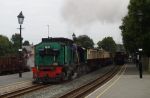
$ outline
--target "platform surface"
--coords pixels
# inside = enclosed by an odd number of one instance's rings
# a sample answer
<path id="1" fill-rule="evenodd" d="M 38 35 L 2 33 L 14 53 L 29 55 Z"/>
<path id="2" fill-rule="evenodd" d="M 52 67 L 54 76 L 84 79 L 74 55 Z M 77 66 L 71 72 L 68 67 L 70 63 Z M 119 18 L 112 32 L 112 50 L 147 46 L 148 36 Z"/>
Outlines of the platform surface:
<path id="1" fill-rule="evenodd" d="M 19 74 L 18 73 L 9 75 L 0 76 L 0 87 L 3 86 L 12 84 L 18 82 L 31 81 L 33 80 L 33 75 L 31 71 L 29 72 L 23 72 L 22 74 L 22 78 L 19 78 Z M 28 65 L 31 70 L 31 67 L 34 67 L 34 56 L 33 55 L 29 57 L 27 61 L 27 67 Z"/>
<path id="2" fill-rule="evenodd" d="M 87 96 L 85 97 L 88 98 L 150 98 L 150 74 L 146 73 L 143 74 L 143 78 L 141 80 L 139 77 L 139 73 L 136 67 L 136 65 L 132 64 L 126 64 L 124 68 L 123 70 L 122 68 L 122 72 L 119 72 L 121 73 L 117 75 L 112 79 L 104 85 L 101 87 L 100 87 L 93 92 Z"/>
<path id="3" fill-rule="evenodd" d="M 19 78 L 19 74 L 18 73 L 16 74 L 8 75 L 0 76 L 0 86 L 2 86 L 12 84 L 17 82 L 28 81 L 32 81 L 32 75 L 33 77 L 32 72 L 25 72 L 23 73 L 22 74 L 22 78 Z"/>

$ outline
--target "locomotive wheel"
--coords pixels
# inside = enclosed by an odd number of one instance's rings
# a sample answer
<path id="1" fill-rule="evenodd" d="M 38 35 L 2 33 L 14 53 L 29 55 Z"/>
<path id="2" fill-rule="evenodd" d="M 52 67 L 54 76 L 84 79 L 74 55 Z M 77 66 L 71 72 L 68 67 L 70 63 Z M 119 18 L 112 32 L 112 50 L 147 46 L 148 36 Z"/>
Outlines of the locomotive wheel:
<path id="1" fill-rule="evenodd" d="M 78 75 L 78 73 L 76 72 L 74 72 L 71 78 L 71 79 L 75 79 Z"/>
<path id="2" fill-rule="evenodd" d="M 63 72 L 62 75 L 62 81 L 64 81 L 68 80 L 68 76 L 66 72 Z"/>

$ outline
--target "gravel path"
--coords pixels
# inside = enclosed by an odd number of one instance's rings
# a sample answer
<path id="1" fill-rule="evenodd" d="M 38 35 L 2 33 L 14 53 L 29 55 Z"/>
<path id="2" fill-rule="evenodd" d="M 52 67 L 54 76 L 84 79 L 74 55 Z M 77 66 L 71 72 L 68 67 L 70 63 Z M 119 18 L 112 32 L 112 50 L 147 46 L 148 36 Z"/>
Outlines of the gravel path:
<path id="1" fill-rule="evenodd" d="M 59 98 L 57 97 L 63 95 L 63 94 L 68 92 L 74 89 L 79 87 L 80 86 L 85 84 L 97 78 L 105 73 L 106 73 L 106 71 L 111 69 L 113 66 L 110 66 L 108 67 L 103 68 L 91 73 L 80 77 L 73 80 L 73 81 L 66 83 L 59 84 L 53 85 L 47 88 L 40 90 L 34 92 L 23 96 L 20 98 Z"/>

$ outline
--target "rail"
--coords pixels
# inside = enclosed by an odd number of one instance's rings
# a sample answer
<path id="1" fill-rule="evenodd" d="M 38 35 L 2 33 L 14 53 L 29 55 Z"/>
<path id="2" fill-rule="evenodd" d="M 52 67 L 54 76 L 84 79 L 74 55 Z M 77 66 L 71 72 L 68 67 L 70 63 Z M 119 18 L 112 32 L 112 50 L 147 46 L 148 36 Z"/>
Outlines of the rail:
<path id="1" fill-rule="evenodd" d="M 38 90 L 42 89 L 43 88 L 49 87 L 51 85 L 32 85 L 32 86 L 20 89 L 10 92 L 0 95 L 0 98 L 13 98 L 24 95 L 25 94 Z"/>
<path id="2" fill-rule="evenodd" d="M 60 98 L 82 98 L 86 96 L 88 94 L 93 91 L 97 88 L 101 86 L 108 81 L 114 76 L 115 76 L 115 74 L 119 71 L 120 67 L 121 66 L 116 66 L 118 67 L 111 68 L 113 69 L 109 71 L 105 74 L 101 76 L 95 80 L 93 80 L 93 81 L 86 84 L 82 86 L 80 86 L 80 87 L 65 94 L 59 97 Z"/>

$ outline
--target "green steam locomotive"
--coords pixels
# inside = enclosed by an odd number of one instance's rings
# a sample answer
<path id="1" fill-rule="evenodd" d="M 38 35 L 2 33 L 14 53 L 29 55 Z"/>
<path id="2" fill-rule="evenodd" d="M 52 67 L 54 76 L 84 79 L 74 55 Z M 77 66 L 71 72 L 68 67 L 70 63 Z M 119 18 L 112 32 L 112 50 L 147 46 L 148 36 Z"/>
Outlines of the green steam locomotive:
<path id="1" fill-rule="evenodd" d="M 104 51 L 100 50 L 92 49 L 85 49 L 81 47 L 76 45 L 72 40 L 65 38 L 43 38 L 41 43 L 40 43 L 35 46 L 35 67 L 32 68 L 33 74 L 34 83 L 45 83 L 54 82 L 58 81 L 58 82 L 67 80 L 72 79 L 81 74 L 86 73 L 94 69 L 96 69 L 105 64 L 108 65 L 108 64 L 112 64 L 112 60 L 110 55 L 109 52 Z"/>

